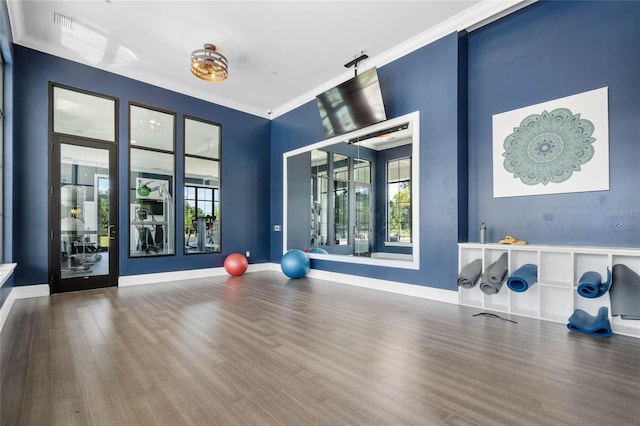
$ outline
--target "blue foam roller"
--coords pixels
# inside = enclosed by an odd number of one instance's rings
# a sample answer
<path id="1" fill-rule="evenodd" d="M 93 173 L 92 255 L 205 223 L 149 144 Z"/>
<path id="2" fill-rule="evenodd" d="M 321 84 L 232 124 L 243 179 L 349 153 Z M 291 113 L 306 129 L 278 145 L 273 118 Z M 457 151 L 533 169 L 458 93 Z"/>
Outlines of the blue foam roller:
<path id="1" fill-rule="evenodd" d="M 507 285 L 509 289 L 515 292 L 522 292 L 526 291 L 530 287 L 537 282 L 537 266 L 533 264 L 525 264 L 520 267 L 515 271 L 511 274 L 507 280 Z"/>
<path id="2" fill-rule="evenodd" d="M 567 326 L 570 331 L 601 337 L 608 337 L 612 335 L 611 325 L 608 316 L 608 308 L 604 306 L 599 308 L 597 315 L 593 316 L 580 309 L 576 309 L 573 315 L 569 318 Z"/>
<path id="3" fill-rule="evenodd" d="M 611 272 L 607 267 L 607 273 L 608 277 L 606 282 L 601 282 L 601 275 L 598 273 L 593 271 L 585 272 L 580 279 L 578 284 L 577 291 L 582 297 L 589 298 L 597 298 L 603 296 L 609 289 L 611 282 Z"/>

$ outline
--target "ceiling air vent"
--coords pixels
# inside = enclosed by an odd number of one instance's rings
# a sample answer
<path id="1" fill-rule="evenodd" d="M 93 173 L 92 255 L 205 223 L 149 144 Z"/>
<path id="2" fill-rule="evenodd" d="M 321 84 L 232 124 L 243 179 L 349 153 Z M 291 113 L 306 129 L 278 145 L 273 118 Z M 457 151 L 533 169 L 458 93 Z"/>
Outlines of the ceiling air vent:
<path id="1" fill-rule="evenodd" d="M 73 18 L 59 13 L 58 12 L 54 12 L 53 20 L 55 24 L 59 25 L 61 27 L 69 30 L 73 30 L 74 22 Z"/>

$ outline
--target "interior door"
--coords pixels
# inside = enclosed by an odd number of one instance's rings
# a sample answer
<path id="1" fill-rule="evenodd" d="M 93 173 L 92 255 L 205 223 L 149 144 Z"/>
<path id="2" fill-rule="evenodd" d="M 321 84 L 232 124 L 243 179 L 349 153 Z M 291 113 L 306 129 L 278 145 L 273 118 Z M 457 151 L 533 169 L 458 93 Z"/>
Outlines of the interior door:
<path id="1" fill-rule="evenodd" d="M 118 263 L 117 214 L 118 210 L 116 145 L 87 139 L 55 136 L 51 148 L 51 181 L 49 209 L 50 213 L 50 284 L 52 293 L 91 289 L 117 285 L 118 271 Z"/>

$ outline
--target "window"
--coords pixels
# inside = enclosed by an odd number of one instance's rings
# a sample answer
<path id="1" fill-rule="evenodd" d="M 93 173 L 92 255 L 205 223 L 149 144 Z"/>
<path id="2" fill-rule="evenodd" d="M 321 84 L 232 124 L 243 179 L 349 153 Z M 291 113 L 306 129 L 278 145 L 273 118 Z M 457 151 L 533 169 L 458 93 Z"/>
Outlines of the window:
<path id="1" fill-rule="evenodd" d="M 328 176 L 328 153 L 321 150 L 313 150 L 311 153 L 311 228 L 310 243 L 311 247 L 327 246 L 328 242 L 328 185 L 329 181 Z"/>
<path id="2" fill-rule="evenodd" d="M 185 158 L 185 230 L 185 254 L 221 252 L 220 235 L 220 155 L 221 127 L 217 124 L 193 118 L 185 117 L 184 124 Z"/>
<path id="3" fill-rule="evenodd" d="M 174 198 L 175 164 L 174 148 L 175 144 L 175 114 L 130 104 L 130 118 L 129 122 L 130 140 L 130 256 L 137 257 L 175 254 L 175 202 Z"/>
<path id="4" fill-rule="evenodd" d="M 336 153 L 333 153 L 333 194 L 334 216 L 334 245 L 349 245 L 349 169 L 350 159 L 348 156 Z"/>
<path id="5" fill-rule="evenodd" d="M 411 158 L 402 158 L 387 162 L 387 242 L 396 243 L 411 243 L 411 210 Z"/>
<path id="6" fill-rule="evenodd" d="M 116 142 L 115 100 L 113 99 L 73 90 L 58 86 L 53 86 L 53 132 L 62 134 L 71 135 L 111 142 Z"/>
<path id="7" fill-rule="evenodd" d="M 359 158 L 354 158 L 355 211 L 354 244 L 354 255 L 369 255 L 370 251 L 371 229 L 372 225 L 371 220 L 372 213 L 371 209 L 372 195 L 373 192 L 371 182 L 371 161 Z"/>

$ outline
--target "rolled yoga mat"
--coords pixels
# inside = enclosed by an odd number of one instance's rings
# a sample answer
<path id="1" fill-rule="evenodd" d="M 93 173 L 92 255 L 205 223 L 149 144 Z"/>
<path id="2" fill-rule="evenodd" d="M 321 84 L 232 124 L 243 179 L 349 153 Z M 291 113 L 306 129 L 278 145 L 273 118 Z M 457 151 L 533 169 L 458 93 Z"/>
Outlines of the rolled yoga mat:
<path id="1" fill-rule="evenodd" d="M 570 331 L 601 337 L 608 337 L 612 335 L 611 325 L 608 316 L 608 308 L 604 306 L 599 308 L 598 314 L 594 317 L 581 309 L 576 309 L 573 315 L 569 318 L 567 326 Z"/>
<path id="2" fill-rule="evenodd" d="M 476 284 L 482 272 L 482 259 L 476 259 L 463 267 L 458 276 L 457 281 L 458 286 L 468 289 L 473 288 Z"/>
<path id="3" fill-rule="evenodd" d="M 593 271 L 585 272 L 580 279 L 578 284 L 577 291 L 582 297 L 589 298 L 597 298 L 603 296 L 609 289 L 612 277 L 611 272 L 607 267 L 607 281 L 603 283 L 601 280 L 601 275 L 598 273 Z"/>
<path id="4" fill-rule="evenodd" d="M 621 319 L 632 320 L 640 320 L 640 276 L 624 264 L 615 264 L 613 268 L 611 286 L 610 291 L 611 313 L 614 317 L 620 315 Z"/>
<path id="5" fill-rule="evenodd" d="M 507 280 L 507 284 L 510 289 L 515 292 L 523 292 L 527 290 L 531 286 L 537 282 L 537 266 L 533 264 L 525 264 L 512 273 Z"/>
<path id="6" fill-rule="evenodd" d="M 507 269 L 508 257 L 507 253 L 503 253 L 493 264 L 489 266 L 483 275 L 480 282 L 480 288 L 486 295 L 492 295 L 499 292 L 503 284 L 507 274 Z"/>

